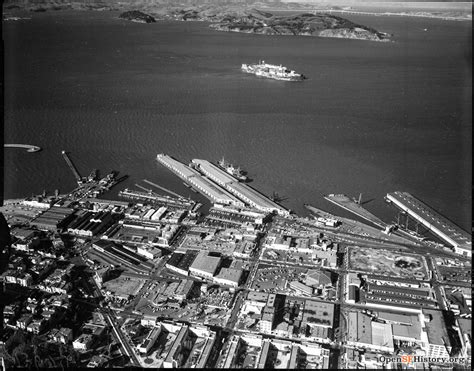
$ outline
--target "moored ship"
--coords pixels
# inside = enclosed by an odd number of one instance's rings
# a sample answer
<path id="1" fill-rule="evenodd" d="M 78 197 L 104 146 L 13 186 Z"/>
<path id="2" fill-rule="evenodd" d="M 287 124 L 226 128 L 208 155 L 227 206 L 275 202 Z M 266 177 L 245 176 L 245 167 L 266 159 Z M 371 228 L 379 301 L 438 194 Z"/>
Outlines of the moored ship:
<path id="1" fill-rule="evenodd" d="M 301 81 L 305 79 L 305 76 L 287 68 L 281 65 L 274 65 L 266 63 L 262 61 L 257 64 L 242 64 L 242 71 L 255 74 L 255 75 L 278 80 L 289 81 Z"/>
<path id="2" fill-rule="evenodd" d="M 246 175 L 244 173 L 240 168 L 241 167 L 235 167 L 231 164 L 226 162 L 224 158 L 224 157 L 219 161 L 218 162 L 218 166 L 234 177 L 241 181 L 247 181 L 248 179 Z"/>

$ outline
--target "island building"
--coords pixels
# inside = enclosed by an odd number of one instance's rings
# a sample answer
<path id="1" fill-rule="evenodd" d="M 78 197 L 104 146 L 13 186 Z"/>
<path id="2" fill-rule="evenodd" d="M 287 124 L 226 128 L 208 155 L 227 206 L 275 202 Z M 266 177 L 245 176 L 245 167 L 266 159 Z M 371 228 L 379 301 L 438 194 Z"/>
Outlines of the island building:
<path id="1" fill-rule="evenodd" d="M 216 183 L 251 206 L 258 210 L 271 213 L 274 212 L 285 216 L 289 215 L 289 211 L 258 192 L 247 185 L 240 182 L 229 174 L 215 165 L 205 160 L 193 159 L 192 162 L 203 174 Z"/>
<path id="2" fill-rule="evenodd" d="M 214 202 L 220 204 L 225 204 L 243 207 L 244 203 L 232 195 L 228 192 L 207 179 L 194 169 L 192 169 L 171 157 L 164 154 L 157 154 L 157 160 L 177 174 L 184 180 L 207 196 Z"/>
<path id="3" fill-rule="evenodd" d="M 472 246 L 471 235 L 463 230 L 452 222 L 438 213 L 430 207 L 407 192 L 398 191 L 386 194 L 386 200 L 393 203 L 402 210 L 406 212 L 453 247 L 456 253 L 465 256 L 472 256 Z"/>

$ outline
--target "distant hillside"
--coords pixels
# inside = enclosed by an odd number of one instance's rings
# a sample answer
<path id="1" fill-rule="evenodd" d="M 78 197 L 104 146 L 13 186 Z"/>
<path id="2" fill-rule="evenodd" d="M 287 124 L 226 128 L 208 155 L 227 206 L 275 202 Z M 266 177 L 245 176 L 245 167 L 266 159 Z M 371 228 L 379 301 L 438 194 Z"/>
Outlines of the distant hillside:
<path id="1" fill-rule="evenodd" d="M 227 15 L 217 23 L 211 25 L 211 27 L 217 30 L 263 34 L 268 35 L 294 35 L 348 38 L 376 41 L 388 41 L 388 35 L 372 28 L 354 23 L 344 18 L 332 15 L 322 13 L 316 14 L 309 13 L 287 16 L 274 16 L 273 14 L 256 10 L 253 10 L 243 15 L 237 16 Z"/>
<path id="2" fill-rule="evenodd" d="M 348 38 L 377 41 L 388 41 L 388 35 L 363 25 L 359 25 L 341 17 L 321 13 L 315 14 L 309 13 L 286 15 L 274 15 L 273 11 L 299 10 L 298 4 L 289 4 L 273 0 L 169 0 L 125 0 L 118 2 L 114 0 L 90 0 L 76 1 L 54 0 L 7 0 L 4 4 L 4 11 L 19 9 L 34 11 L 44 11 L 68 9 L 97 10 L 113 10 L 126 11 L 120 16 L 134 21 L 145 22 L 151 22 L 155 19 L 169 19 L 185 21 L 207 21 L 212 23 L 210 27 L 216 30 L 271 35 L 293 35 Z"/>

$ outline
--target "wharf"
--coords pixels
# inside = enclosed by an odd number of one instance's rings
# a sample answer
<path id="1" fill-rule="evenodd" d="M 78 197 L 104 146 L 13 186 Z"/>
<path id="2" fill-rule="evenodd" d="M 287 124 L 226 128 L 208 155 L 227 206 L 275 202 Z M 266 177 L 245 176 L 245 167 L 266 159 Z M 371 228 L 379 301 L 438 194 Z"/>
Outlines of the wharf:
<path id="1" fill-rule="evenodd" d="M 157 160 L 184 180 L 189 185 L 194 188 L 213 202 L 221 204 L 228 204 L 238 206 L 244 206 L 244 203 L 224 189 L 203 176 L 197 171 L 189 167 L 169 156 L 164 154 L 157 154 Z"/>
<path id="2" fill-rule="evenodd" d="M 313 206 L 308 204 L 304 204 L 304 207 L 312 213 L 324 218 L 333 219 L 340 219 L 340 217 L 336 216 L 325 211 L 317 208 Z"/>
<path id="3" fill-rule="evenodd" d="M 324 197 L 325 199 L 350 212 L 370 222 L 379 227 L 384 228 L 388 225 L 364 208 L 352 200 L 347 196 L 343 194 L 330 194 Z"/>
<path id="4" fill-rule="evenodd" d="M 402 210 L 406 212 L 430 230 L 452 246 L 457 254 L 468 256 L 472 256 L 472 244 L 471 235 L 437 212 L 430 207 L 407 192 L 396 191 L 392 193 L 388 193 L 386 197 L 387 201 L 392 203 Z"/>
<path id="5" fill-rule="evenodd" d="M 200 172 L 224 189 L 241 200 L 246 204 L 261 211 L 268 212 L 275 212 L 281 215 L 289 215 L 289 211 L 283 207 L 251 187 L 242 183 L 222 169 L 206 160 L 194 159 L 191 161 Z"/>
<path id="6" fill-rule="evenodd" d="M 170 197 L 158 195 L 154 193 L 145 192 L 126 189 L 119 192 L 119 196 L 126 198 L 144 200 L 166 204 L 168 206 L 188 208 L 192 207 L 196 204 L 192 201 L 189 201 L 174 199 Z"/>
<path id="7" fill-rule="evenodd" d="M 333 218 L 342 222 L 342 225 L 336 228 L 330 228 L 341 233 L 346 233 L 362 237 L 367 237 L 379 240 L 379 242 L 386 243 L 406 244 L 415 245 L 419 245 L 419 242 L 405 236 L 394 233 L 387 235 L 381 230 L 358 221 L 351 219 L 333 215 L 308 204 L 304 205 L 309 211 L 318 215 L 322 215 L 327 218 Z"/>

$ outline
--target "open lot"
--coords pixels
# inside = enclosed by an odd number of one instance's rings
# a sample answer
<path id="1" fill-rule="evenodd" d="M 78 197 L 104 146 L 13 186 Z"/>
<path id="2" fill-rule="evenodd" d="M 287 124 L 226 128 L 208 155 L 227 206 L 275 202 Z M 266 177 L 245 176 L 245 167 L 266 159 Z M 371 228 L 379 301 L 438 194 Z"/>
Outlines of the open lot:
<path id="1" fill-rule="evenodd" d="M 278 266 L 260 263 L 258 267 L 255 277 L 252 283 L 252 289 L 255 290 L 270 293 L 275 293 L 290 294 L 288 283 L 292 281 L 299 281 L 303 279 L 303 275 L 307 272 L 307 269 L 303 268 L 284 266 Z"/>
<path id="2" fill-rule="evenodd" d="M 381 275 L 410 279 L 428 279 L 426 262 L 423 257 L 414 255 L 373 248 L 361 247 L 354 246 L 349 248 L 349 265 L 350 269 Z"/>
<path id="3" fill-rule="evenodd" d="M 472 271 L 471 267 L 467 267 L 439 266 L 435 266 L 438 271 L 438 275 L 439 279 L 443 282 L 461 282 L 470 283 L 472 278 Z"/>
<path id="4" fill-rule="evenodd" d="M 146 295 L 141 297 L 135 308 L 135 310 L 145 314 L 153 314 L 163 318 L 174 320 L 206 324 L 207 325 L 224 326 L 228 320 L 230 315 L 229 307 L 234 295 L 226 290 L 211 288 L 208 292 L 197 297 L 181 302 L 168 298 L 163 298 L 159 301 L 153 300 L 154 296 L 146 297 Z"/>
<path id="5" fill-rule="evenodd" d="M 103 284 L 105 290 L 110 291 L 114 296 L 119 297 L 128 298 L 130 294 L 132 296 L 136 296 L 147 280 L 144 279 L 122 275 L 115 279 L 108 281 Z"/>
<path id="6" fill-rule="evenodd" d="M 305 252 L 289 251 L 272 249 L 266 248 L 263 253 L 262 258 L 263 259 L 274 261 L 276 262 L 291 263 L 303 265 L 310 265 L 314 264 L 314 265 L 318 266 L 317 262 L 314 262 L 313 258 L 313 254 L 309 252 Z"/>

